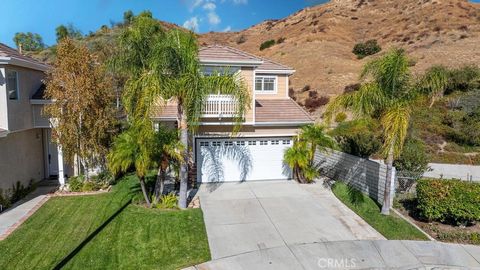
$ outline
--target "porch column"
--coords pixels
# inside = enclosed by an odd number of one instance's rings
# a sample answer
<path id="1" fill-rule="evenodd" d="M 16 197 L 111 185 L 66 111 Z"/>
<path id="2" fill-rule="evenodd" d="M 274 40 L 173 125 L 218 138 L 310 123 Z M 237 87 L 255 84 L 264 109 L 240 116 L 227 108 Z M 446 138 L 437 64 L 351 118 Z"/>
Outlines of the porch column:
<path id="1" fill-rule="evenodd" d="M 57 144 L 58 160 L 58 178 L 60 185 L 60 189 L 63 189 L 65 185 L 65 179 L 64 168 L 63 155 L 62 148 L 60 144 Z"/>

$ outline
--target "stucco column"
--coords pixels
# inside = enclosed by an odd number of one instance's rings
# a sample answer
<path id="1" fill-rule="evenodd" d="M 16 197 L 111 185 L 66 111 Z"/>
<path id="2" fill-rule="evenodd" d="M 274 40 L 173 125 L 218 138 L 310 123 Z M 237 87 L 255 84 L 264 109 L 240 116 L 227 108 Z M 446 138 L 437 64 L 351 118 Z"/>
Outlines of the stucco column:
<path id="1" fill-rule="evenodd" d="M 60 184 L 60 188 L 61 190 L 64 188 L 65 184 L 64 164 L 63 159 L 63 153 L 62 148 L 60 144 L 57 144 L 58 160 L 58 179 Z"/>

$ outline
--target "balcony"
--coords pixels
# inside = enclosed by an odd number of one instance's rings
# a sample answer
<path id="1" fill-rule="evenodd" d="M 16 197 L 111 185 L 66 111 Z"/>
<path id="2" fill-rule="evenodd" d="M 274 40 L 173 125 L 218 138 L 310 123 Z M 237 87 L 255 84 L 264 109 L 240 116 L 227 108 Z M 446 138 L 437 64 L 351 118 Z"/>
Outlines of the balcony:
<path id="1" fill-rule="evenodd" d="M 208 95 L 203 105 L 202 112 L 202 117 L 209 118 L 230 118 L 235 117 L 238 109 L 238 104 L 233 95 Z"/>

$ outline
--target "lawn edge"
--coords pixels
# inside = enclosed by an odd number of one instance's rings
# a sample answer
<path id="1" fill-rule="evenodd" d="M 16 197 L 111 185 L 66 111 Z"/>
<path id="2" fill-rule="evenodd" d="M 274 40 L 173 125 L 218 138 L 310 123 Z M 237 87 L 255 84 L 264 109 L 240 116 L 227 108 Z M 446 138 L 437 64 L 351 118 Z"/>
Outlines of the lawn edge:
<path id="1" fill-rule="evenodd" d="M 395 208 L 391 208 L 392 211 L 397 215 L 406 221 L 413 226 L 418 230 L 424 234 L 430 241 L 437 241 L 437 240 L 427 233 L 416 224 L 412 221 L 406 217 L 396 209 Z"/>

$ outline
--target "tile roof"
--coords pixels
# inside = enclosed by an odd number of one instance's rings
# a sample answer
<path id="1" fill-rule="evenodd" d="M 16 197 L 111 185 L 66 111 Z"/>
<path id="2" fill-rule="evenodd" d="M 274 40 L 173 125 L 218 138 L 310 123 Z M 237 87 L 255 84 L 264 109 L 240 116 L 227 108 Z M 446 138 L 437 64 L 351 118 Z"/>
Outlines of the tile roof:
<path id="1" fill-rule="evenodd" d="M 293 70 L 293 68 L 286 66 L 271 60 L 260 57 L 254 55 L 232 47 L 220 45 L 208 45 L 210 46 L 201 47 L 199 50 L 199 57 L 201 62 L 216 61 L 226 62 L 230 61 L 239 62 L 246 62 L 259 63 L 258 68 L 268 70 Z"/>
<path id="2" fill-rule="evenodd" d="M 35 65 L 42 65 L 46 67 L 47 66 L 43 63 L 33 58 L 19 53 L 17 50 L 10 47 L 2 43 L 0 43 L 0 57 L 6 57 L 18 59 Z"/>
<path id="3" fill-rule="evenodd" d="M 283 99 L 256 99 L 255 110 L 255 122 L 262 123 L 270 122 L 272 123 L 276 122 L 280 123 L 313 122 L 313 120 L 308 113 L 303 110 L 296 102 L 289 98 Z"/>

